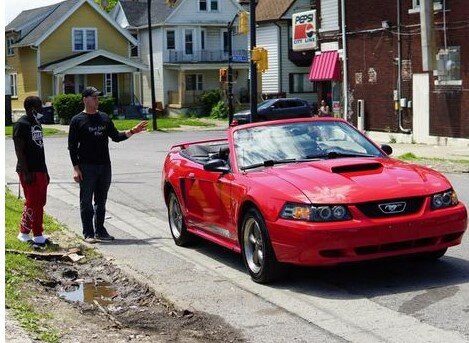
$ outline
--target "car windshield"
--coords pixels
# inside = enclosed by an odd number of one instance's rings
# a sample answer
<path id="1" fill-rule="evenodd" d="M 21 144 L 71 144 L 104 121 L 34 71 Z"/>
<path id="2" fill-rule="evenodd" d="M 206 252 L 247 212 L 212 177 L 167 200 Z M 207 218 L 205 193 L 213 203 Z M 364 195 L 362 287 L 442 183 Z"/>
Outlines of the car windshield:
<path id="1" fill-rule="evenodd" d="M 265 166 L 270 166 L 281 163 L 289 163 L 308 160 L 337 158 L 342 157 L 365 157 L 384 156 L 382 152 L 355 129 L 346 123 L 338 121 L 309 121 L 284 124 L 258 126 L 234 131 L 234 143 L 238 167 L 243 170 Z"/>
<path id="2" fill-rule="evenodd" d="M 275 99 L 269 99 L 264 101 L 258 105 L 258 110 L 264 109 L 267 108 L 272 105 L 275 101 Z"/>

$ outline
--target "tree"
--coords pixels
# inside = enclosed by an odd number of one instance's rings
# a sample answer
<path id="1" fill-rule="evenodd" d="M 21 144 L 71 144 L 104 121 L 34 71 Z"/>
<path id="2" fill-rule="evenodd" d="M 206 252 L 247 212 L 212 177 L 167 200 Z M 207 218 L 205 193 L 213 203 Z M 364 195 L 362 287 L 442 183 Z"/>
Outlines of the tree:
<path id="1" fill-rule="evenodd" d="M 94 0 L 95 2 L 96 3 L 107 12 L 111 11 L 115 6 L 116 5 L 118 0 Z"/>

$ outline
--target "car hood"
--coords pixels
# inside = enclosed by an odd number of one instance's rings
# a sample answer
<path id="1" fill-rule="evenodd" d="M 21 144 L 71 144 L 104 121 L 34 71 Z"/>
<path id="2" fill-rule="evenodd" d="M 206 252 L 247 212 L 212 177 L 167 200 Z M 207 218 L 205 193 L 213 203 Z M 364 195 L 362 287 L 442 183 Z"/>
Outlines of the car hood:
<path id="1" fill-rule="evenodd" d="M 312 203 L 355 203 L 386 199 L 403 198 L 426 195 L 446 190 L 451 187 L 447 179 L 439 173 L 428 168 L 403 162 L 389 158 L 338 158 L 326 160 L 306 162 L 276 166 L 271 168 L 266 168 L 264 172 L 283 180 L 295 186 L 307 196 Z"/>

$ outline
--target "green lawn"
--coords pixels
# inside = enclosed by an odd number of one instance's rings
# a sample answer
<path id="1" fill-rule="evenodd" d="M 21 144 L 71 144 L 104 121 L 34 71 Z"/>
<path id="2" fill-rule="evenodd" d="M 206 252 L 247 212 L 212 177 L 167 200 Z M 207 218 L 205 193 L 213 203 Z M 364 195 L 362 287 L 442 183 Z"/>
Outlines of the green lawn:
<path id="1" fill-rule="evenodd" d="M 54 128 L 43 128 L 43 132 L 44 136 L 50 136 L 58 134 L 62 134 L 66 133 L 62 130 Z M 6 126 L 5 129 L 5 136 L 11 137 L 13 132 L 13 126 Z"/>
<path id="2" fill-rule="evenodd" d="M 7 252 L 5 255 L 5 301 L 6 307 L 12 310 L 20 325 L 36 337 L 42 341 L 52 343 L 59 342 L 59 337 L 56 331 L 47 327 L 46 321 L 50 314 L 46 313 L 41 313 L 31 305 L 30 299 L 34 299 L 35 295 L 28 291 L 24 285 L 43 275 L 42 264 L 26 256 Z M 5 194 L 5 248 L 31 252 L 32 248 L 29 244 L 18 241 L 16 237 L 23 208 L 23 200 L 16 197 L 9 190 Z M 44 226 L 46 229 L 46 234 L 61 230 L 61 226 L 51 217 L 45 214 L 44 221 Z"/>
<path id="3" fill-rule="evenodd" d="M 424 160 L 443 161 L 450 161 L 458 163 L 469 164 L 469 160 L 465 159 L 450 160 L 441 158 L 426 158 L 417 156 L 414 154 L 409 152 L 396 157 L 399 159 L 405 161 L 415 161 Z"/>
<path id="4" fill-rule="evenodd" d="M 214 126 L 214 124 L 208 123 L 196 118 L 157 118 L 157 129 L 161 130 L 180 127 L 181 125 L 190 126 L 202 126 L 206 127 L 210 126 Z M 121 119 L 123 120 L 114 119 L 113 122 L 117 129 L 121 131 L 130 129 L 139 123 L 142 120 L 134 119 Z M 152 130 L 152 119 L 148 119 L 148 130 Z"/>

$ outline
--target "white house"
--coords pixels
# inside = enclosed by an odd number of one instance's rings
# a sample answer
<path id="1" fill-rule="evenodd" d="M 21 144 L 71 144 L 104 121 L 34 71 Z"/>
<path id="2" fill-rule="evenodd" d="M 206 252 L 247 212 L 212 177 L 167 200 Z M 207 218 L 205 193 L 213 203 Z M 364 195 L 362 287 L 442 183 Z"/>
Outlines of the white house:
<path id="1" fill-rule="evenodd" d="M 227 84 L 219 81 L 219 69 L 228 67 L 228 42 L 227 25 L 234 20 L 237 14 L 242 8 L 236 0 L 178 0 L 173 7 L 169 7 L 166 0 L 153 0 L 151 4 L 152 37 L 156 100 L 172 112 L 189 109 L 195 105 L 198 97 L 205 91 L 221 89 L 226 92 Z M 147 2 L 120 0 L 110 14 L 121 26 L 129 30 L 139 40 L 139 49 L 135 48 L 132 55 L 149 65 L 149 48 Z M 248 101 L 248 80 L 249 68 L 247 48 L 247 35 L 233 34 L 232 47 L 234 61 L 232 65 L 234 78 L 233 91 L 235 101 Z M 146 106 L 151 106 L 150 72 L 142 75 L 142 103 Z"/>
<path id="2" fill-rule="evenodd" d="M 259 0 L 256 10 L 256 20 L 257 24 L 256 37 L 257 46 L 266 48 L 268 51 L 268 70 L 262 74 L 262 92 L 264 97 L 299 97 L 311 103 L 317 103 L 318 97 L 316 83 L 309 80 L 309 76 L 311 64 L 314 55 L 314 51 L 298 52 L 293 51 L 292 46 L 292 15 L 299 12 L 306 11 L 311 9 L 311 0 Z"/>

